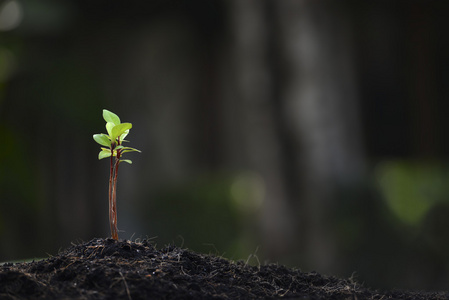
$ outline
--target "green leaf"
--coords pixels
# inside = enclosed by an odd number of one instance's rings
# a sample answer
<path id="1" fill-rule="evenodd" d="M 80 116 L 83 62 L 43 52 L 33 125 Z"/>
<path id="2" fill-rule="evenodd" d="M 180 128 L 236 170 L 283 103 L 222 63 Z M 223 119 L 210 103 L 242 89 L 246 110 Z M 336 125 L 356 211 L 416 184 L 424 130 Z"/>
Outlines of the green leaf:
<path id="1" fill-rule="evenodd" d="M 109 153 L 112 151 L 108 148 L 101 147 L 102 151 L 104 151 Z M 113 153 L 113 156 L 116 156 L 117 152 L 115 149 L 114 149 L 112 153 Z"/>
<path id="2" fill-rule="evenodd" d="M 125 162 L 129 164 L 132 164 L 132 161 L 127 159 L 122 159 L 124 160 L 120 160 L 120 162 Z"/>
<path id="3" fill-rule="evenodd" d="M 106 125 L 106 129 L 109 135 L 110 138 L 112 135 L 112 129 L 116 126 L 115 124 L 111 122 L 107 122 Z"/>
<path id="4" fill-rule="evenodd" d="M 100 160 L 104 158 L 112 156 L 111 155 L 111 151 L 108 149 L 104 150 L 103 148 L 103 150 L 99 152 L 98 159 Z"/>
<path id="5" fill-rule="evenodd" d="M 103 146 L 110 147 L 111 143 L 111 142 L 107 135 L 105 134 L 94 134 L 93 137 L 94 140 L 99 144 Z"/>
<path id="6" fill-rule="evenodd" d="M 124 141 L 125 137 L 129 134 L 129 129 L 125 131 L 120 137 L 120 141 Z"/>
<path id="7" fill-rule="evenodd" d="M 115 114 L 105 109 L 103 109 L 103 117 L 106 122 L 109 122 L 114 124 L 117 125 L 121 123 L 120 120 L 120 118 Z"/>
<path id="8" fill-rule="evenodd" d="M 134 152 L 138 152 L 140 153 L 141 151 L 137 149 L 129 147 L 122 147 L 121 150 L 122 148 L 122 152 L 120 153 Z"/>
<path id="9" fill-rule="evenodd" d="M 125 131 L 126 131 L 132 128 L 132 124 L 130 123 L 120 123 L 122 124 L 116 125 L 112 128 L 111 135 L 111 139 L 115 141 L 118 137 L 125 133 Z"/>

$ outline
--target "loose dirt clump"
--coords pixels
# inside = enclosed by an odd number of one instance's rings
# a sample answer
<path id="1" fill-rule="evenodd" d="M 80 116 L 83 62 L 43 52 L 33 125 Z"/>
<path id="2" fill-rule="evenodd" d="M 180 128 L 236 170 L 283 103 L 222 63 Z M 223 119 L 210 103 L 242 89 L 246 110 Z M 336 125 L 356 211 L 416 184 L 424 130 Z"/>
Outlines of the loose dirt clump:
<path id="1" fill-rule="evenodd" d="M 55 256 L 44 260 L 28 263 L 7 263 L 0 266 L 0 299 L 170 299 L 274 299 L 278 298 L 297 299 L 449 299 L 449 292 L 425 293 L 398 291 L 380 292 L 366 288 L 351 280 L 325 276 L 315 272 L 307 273 L 273 264 L 251 266 L 242 261 L 234 262 L 217 256 L 201 254 L 171 246 L 158 250 L 148 241 L 137 242 L 123 241 L 118 242 L 111 239 L 94 239 L 87 243 L 73 246 Z"/>

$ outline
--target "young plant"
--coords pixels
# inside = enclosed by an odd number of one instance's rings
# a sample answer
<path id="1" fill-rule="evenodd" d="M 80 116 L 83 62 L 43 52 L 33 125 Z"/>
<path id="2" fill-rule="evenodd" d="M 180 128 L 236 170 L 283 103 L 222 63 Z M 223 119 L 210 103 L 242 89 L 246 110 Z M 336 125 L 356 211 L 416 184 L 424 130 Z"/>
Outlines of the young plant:
<path id="1" fill-rule="evenodd" d="M 121 144 L 128 141 L 124 140 L 132 127 L 132 123 L 121 123 L 120 118 L 115 114 L 103 108 L 103 117 L 106 122 L 106 129 L 108 134 L 100 133 L 102 134 L 94 134 L 93 139 L 102 146 L 98 156 L 99 160 L 110 157 L 109 197 L 109 219 L 112 238 L 118 241 L 117 217 L 116 194 L 118 170 L 120 162 L 132 163 L 132 161 L 127 159 L 121 159 L 124 153 L 136 151 L 137 152 L 142 152 L 138 150 L 130 147 L 125 147 Z"/>

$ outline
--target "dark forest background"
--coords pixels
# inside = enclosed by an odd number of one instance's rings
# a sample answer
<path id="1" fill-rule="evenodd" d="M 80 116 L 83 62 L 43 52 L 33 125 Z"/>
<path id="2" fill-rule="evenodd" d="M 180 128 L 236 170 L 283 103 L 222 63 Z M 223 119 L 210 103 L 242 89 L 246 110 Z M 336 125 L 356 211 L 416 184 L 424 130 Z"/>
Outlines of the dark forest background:
<path id="1" fill-rule="evenodd" d="M 326 274 L 350 277 L 376 288 L 449 289 L 449 152 L 448 133 L 449 26 L 448 1 L 399 1 L 213 0 L 167 1 L 0 0 L 0 261 L 44 257 L 77 242 L 109 236 L 107 193 L 108 161 L 97 161 L 98 146 L 91 135 L 105 131 L 101 109 L 107 108 L 133 124 L 129 145 L 143 151 L 129 156 L 135 164 L 121 167 L 118 186 L 118 223 L 121 239 L 152 239 L 159 247 L 171 243 L 198 251 L 256 263 L 268 261 Z"/>

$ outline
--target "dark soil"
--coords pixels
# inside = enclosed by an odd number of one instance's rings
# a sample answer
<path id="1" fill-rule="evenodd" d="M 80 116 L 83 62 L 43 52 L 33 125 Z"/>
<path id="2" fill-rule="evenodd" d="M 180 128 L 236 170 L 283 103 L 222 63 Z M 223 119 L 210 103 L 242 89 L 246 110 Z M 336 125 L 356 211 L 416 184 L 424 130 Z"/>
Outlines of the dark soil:
<path id="1" fill-rule="evenodd" d="M 54 257 L 30 263 L 7 263 L 0 266 L 0 299 L 222 299 L 272 299 L 276 298 L 301 299 L 449 299 L 449 292 L 431 293 L 424 293 L 405 291 L 396 291 L 380 292 L 366 288 L 351 280 L 325 276 L 314 272 L 306 273 L 274 264 L 251 266 L 242 261 L 236 262 L 210 255 L 201 254 L 171 246 L 158 250 L 146 240 L 140 243 L 125 241 L 117 242 L 111 239 L 94 239 L 87 243 L 73 246 Z"/>

